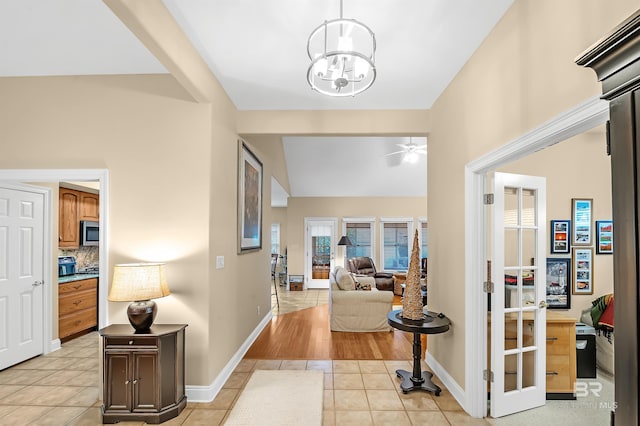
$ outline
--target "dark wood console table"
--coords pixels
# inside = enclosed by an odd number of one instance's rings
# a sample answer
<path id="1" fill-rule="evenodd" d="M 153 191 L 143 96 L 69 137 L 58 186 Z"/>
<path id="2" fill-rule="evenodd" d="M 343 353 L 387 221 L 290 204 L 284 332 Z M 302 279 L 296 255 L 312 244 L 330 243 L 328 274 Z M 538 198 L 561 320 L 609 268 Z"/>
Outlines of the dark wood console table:
<path id="1" fill-rule="evenodd" d="M 421 371 L 420 361 L 422 352 L 420 334 L 434 334 L 443 333 L 449 330 L 450 325 L 450 321 L 445 315 L 431 312 L 426 312 L 422 320 L 413 320 L 402 318 L 402 310 L 394 310 L 388 313 L 388 324 L 392 327 L 399 330 L 413 333 L 413 372 L 411 373 L 405 370 L 396 370 L 397 376 L 402 379 L 400 386 L 404 394 L 416 390 L 423 390 L 433 392 L 436 396 L 440 396 L 441 388 L 433 383 L 431 379 L 433 375 L 430 371 Z"/>
<path id="2" fill-rule="evenodd" d="M 128 324 L 115 324 L 99 330 L 103 340 L 103 395 L 102 418 L 103 423 L 114 423 L 122 421 L 133 421 L 157 424 L 177 416 L 186 407 L 187 399 L 185 393 L 185 325 L 154 324 L 147 332 L 137 332 Z"/>

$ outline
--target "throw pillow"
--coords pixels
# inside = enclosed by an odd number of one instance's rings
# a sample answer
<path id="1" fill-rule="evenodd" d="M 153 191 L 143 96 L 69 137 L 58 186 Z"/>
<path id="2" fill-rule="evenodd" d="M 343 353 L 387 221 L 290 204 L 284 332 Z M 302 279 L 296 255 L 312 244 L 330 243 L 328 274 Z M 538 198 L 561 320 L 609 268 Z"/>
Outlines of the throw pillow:
<path id="1" fill-rule="evenodd" d="M 598 322 L 598 325 L 610 328 L 610 329 L 614 329 L 614 300 L 615 299 L 611 298 L 600 318 Z"/>
<path id="2" fill-rule="evenodd" d="M 353 278 L 350 273 L 348 273 L 345 269 L 341 268 L 336 272 L 336 282 L 338 286 L 341 290 L 352 291 L 350 290 L 355 290 L 355 282 Z"/>
<path id="3" fill-rule="evenodd" d="M 368 283 L 364 283 L 357 281 L 356 280 L 355 289 L 355 290 L 362 291 L 371 291 L 371 285 Z"/>

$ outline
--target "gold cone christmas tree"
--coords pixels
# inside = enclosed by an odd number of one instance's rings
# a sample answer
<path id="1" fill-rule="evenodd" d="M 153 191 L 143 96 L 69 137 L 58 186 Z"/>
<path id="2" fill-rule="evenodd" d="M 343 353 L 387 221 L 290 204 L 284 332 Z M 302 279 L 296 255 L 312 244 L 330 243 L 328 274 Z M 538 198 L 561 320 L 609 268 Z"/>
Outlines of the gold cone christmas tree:
<path id="1" fill-rule="evenodd" d="M 420 279 L 421 275 L 420 264 L 420 250 L 418 238 L 418 231 L 416 230 L 415 232 L 412 251 L 407 276 L 403 298 L 402 313 L 403 318 L 415 320 L 421 320 L 424 318 L 422 298 L 420 286 Z"/>

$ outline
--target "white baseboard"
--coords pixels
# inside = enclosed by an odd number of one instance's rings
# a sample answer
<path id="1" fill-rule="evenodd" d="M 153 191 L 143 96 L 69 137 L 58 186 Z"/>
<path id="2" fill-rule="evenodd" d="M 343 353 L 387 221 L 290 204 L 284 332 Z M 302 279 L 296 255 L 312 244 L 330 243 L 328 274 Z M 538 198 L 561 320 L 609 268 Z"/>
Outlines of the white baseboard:
<path id="1" fill-rule="evenodd" d="M 186 393 L 188 402 L 210 402 L 214 399 L 230 376 L 241 361 L 250 347 L 274 316 L 270 310 L 268 313 L 249 336 L 228 362 L 217 377 L 213 381 L 210 385 L 204 386 L 190 385 L 186 385 Z"/>
<path id="2" fill-rule="evenodd" d="M 61 349 L 61 343 L 60 339 L 54 339 L 49 343 L 49 347 L 47 353 L 56 351 L 60 349 Z"/>
<path id="3" fill-rule="evenodd" d="M 460 405 L 466 412 L 466 393 L 447 371 L 442 366 L 428 351 L 426 351 L 425 360 L 426 364 L 430 367 L 431 371 L 436 375 L 445 386 Z"/>

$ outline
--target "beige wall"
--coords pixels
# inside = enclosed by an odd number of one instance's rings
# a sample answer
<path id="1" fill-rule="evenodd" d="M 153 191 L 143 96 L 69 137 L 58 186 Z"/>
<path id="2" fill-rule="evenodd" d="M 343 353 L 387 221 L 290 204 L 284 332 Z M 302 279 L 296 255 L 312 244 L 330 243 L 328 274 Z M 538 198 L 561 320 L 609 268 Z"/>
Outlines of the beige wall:
<path id="1" fill-rule="evenodd" d="M 547 219 L 547 244 L 546 251 L 548 257 L 559 258 L 570 258 L 572 254 L 550 254 L 550 230 L 549 221 L 559 219 L 564 220 L 571 219 L 571 198 L 593 198 L 593 227 L 596 220 L 612 220 L 611 199 L 611 177 L 610 158 L 606 154 L 606 137 L 603 126 L 592 131 L 579 135 L 503 167 L 499 171 L 521 174 L 541 176 L 546 177 L 547 197 L 546 203 Z M 559 311 L 579 320 L 581 311 L 590 307 L 593 299 L 604 294 L 613 292 L 613 255 L 595 255 L 595 240 L 593 244 L 594 250 L 594 291 L 593 295 L 571 295 L 571 309 Z"/>
<path id="2" fill-rule="evenodd" d="M 377 269 L 382 270 L 382 265 L 379 264 L 380 236 L 380 217 L 401 217 L 414 218 L 417 227 L 417 219 L 427 217 L 427 210 L 426 197 L 354 197 L 350 198 L 336 197 L 291 197 L 289 201 L 287 212 L 288 224 L 288 235 L 287 239 L 289 274 L 304 274 L 304 217 L 333 217 L 338 219 L 338 226 L 337 230 L 338 238 L 342 233 L 342 217 L 376 217 L 376 247 L 375 260 Z"/>
<path id="3" fill-rule="evenodd" d="M 245 312 L 247 300 L 268 309 L 270 302 L 268 288 L 261 292 L 264 282 L 268 282 L 268 251 L 240 256 L 236 255 L 236 195 L 237 147 L 233 106 L 225 98 L 211 104 L 198 104 L 187 100 L 183 91 L 169 75 L 142 76 L 29 78 L 0 78 L 0 140 L 3 146 L 0 168 L 91 169 L 109 169 L 109 202 L 109 269 L 116 263 L 136 261 L 167 261 L 167 273 L 172 295 L 157 301 L 159 312 L 156 321 L 160 323 L 187 323 L 187 384 L 208 386 L 259 322 L 255 305 Z M 110 322 L 126 323 L 126 303 L 109 302 L 108 306 Z M 224 269 L 216 270 L 211 258 L 223 254 L 227 263 Z"/>
<path id="4" fill-rule="evenodd" d="M 636 0 L 618 0 L 604 3 L 598 0 L 517 0 L 437 101 L 432 110 L 432 130 L 429 140 L 428 175 L 428 191 L 430 238 L 429 283 L 436 283 L 430 287 L 430 306 L 447 314 L 454 324 L 449 332 L 429 339 L 429 351 L 463 388 L 465 381 L 465 305 L 463 296 L 465 292 L 464 254 L 464 166 L 470 161 L 512 140 L 558 114 L 599 93 L 600 87 L 593 72 L 575 65 L 574 58 L 637 9 Z"/>

